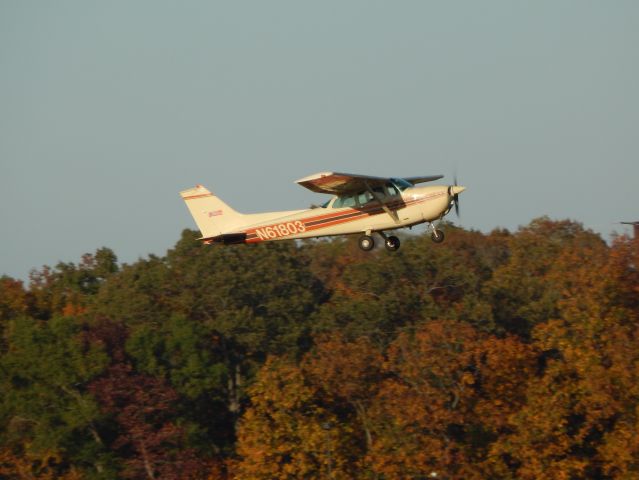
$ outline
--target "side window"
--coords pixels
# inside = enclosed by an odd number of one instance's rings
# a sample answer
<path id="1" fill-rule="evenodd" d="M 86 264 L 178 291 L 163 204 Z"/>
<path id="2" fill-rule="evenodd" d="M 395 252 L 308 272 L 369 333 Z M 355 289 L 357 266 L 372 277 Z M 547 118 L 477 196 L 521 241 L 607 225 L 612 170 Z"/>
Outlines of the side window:
<path id="1" fill-rule="evenodd" d="M 388 193 L 389 196 L 395 196 L 399 195 L 399 192 L 397 188 L 391 183 L 387 183 L 386 186 Z"/>
<path id="2" fill-rule="evenodd" d="M 375 192 L 376 196 L 383 200 L 386 196 L 386 194 L 384 188 L 381 186 L 377 186 L 371 189 Z"/>
<path id="3" fill-rule="evenodd" d="M 351 195 L 352 196 L 341 196 L 337 198 L 334 202 L 332 207 L 335 208 L 341 208 L 350 207 L 352 208 L 356 206 L 356 201 L 355 197 Z"/>
<path id="4" fill-rule="evenodd" d="M 370 192 L 366 191 L 358 195 L 358 202 L 360 206 L 364 206 L 373 200 L 373 197 Z"/>

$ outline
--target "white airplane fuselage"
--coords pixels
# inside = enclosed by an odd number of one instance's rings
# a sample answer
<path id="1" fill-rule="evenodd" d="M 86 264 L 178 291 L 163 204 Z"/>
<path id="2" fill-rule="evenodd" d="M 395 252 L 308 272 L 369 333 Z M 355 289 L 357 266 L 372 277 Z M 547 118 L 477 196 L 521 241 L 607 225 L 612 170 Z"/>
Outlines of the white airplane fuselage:
<path id="1" fill-rule="evenodd" d="M 450 208 L 452 199 L 448 186 L 425 186 L 407 188 L 398 195 L 386 198 L 384 205 L 374 200 L 366 204 L 349 207 L 331 208 L 339 197 L 334 197 L 325 207 L 294 211 L 243 215 L 226 225 L 222 234 L 243 234 L 236 243 L 255 243 L 269 241 L 361 233 L 377 232 L 412 226 L 425 222 L 431 222 L 442 218 Z M 454 187 L 459 194 L 465 187 Z"/>

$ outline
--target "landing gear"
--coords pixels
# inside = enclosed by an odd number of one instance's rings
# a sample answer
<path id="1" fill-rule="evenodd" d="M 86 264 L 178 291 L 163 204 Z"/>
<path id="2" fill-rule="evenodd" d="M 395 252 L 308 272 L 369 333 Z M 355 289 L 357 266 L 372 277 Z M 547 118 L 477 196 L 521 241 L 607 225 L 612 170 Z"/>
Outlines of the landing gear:
<path id="1" fill-rule="evenodd" d="M 385 246 L 385 248 L 389 251 L 397 251 L 400 247 L 401 244 L 399 238 L 395 236 L 386 236 L 384 232 L 380 231 L 379 230 L 379 235 L 383 238 Z"/>
<path id="2" fill-rule="evenodd" d="M 435 228 L 431 234 L 431 240 L 435 243 L 442 243 L 444 240 L 445 236 L 443 231 L 436 229 Z"/>
<path id="3" fill-rule="evenodd" d="M 397 251 L 400 247 L 400 241 L 398 237 L 394 236 L 386 236 L 381 230 L 378 234 L 383 238 L 385 247 L 389 251 Z M 358 243 L 360 248 L 364 251 L 369 251 L 374 248 L 375 244 L 374 238 L 371 236 L 371 232 L 367 232 L 359 238 Z"/>
<path id="4" fill-rule="evenodd" d="M 385 239 L 385 246 L 388 251 L 397 251 L 400 247 L 401 244 L 399 238 L 395 236 L 390 236 L 386 238 Z"/>
<path id="5" fill-rule="evenodd" d="M 435 243 L 441 243 L 443 242 L 445 237 L 444 232 L 436 228 L 436 224 L 432 223 L 430 223 L 431 235 L 431 240 Z"/>
<path id="6" fill-rule="evenodd" d="M 358 241 L 359 245 L 360 248 L 364 251 L 369 251 L 373 249 L 375 245 L 375 243 L 373 237 L 369 235 L 365 234 L 360 237 Z"/>

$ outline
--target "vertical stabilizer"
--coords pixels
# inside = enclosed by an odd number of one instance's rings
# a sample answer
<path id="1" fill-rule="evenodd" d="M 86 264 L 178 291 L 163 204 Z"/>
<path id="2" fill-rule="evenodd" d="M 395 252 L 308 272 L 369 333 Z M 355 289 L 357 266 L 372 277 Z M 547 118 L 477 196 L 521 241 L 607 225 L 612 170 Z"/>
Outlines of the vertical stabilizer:
<path id="1" fill-rule="evenodd" d="M 204 238 L 214 237 L 231 231 L 235 227 L 241 224 L 242 215 L 231 208 L 202 185 L 197 185 L 196 187 L 180 192 L 180 193 Z"/>

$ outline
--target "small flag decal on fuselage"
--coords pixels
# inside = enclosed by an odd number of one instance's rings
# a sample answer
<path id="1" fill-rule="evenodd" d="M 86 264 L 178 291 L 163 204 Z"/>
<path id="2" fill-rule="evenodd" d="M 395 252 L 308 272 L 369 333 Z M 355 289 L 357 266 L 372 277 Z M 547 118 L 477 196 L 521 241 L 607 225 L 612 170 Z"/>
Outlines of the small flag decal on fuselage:
<path id="1" fill-rule="evenodd" d="M 210 218 L 215 216 L 219 216 L 223 214 L 223 212 L 220 208 L 220 210 L 210 211 L 208 213 L 208 217 Z"/>

